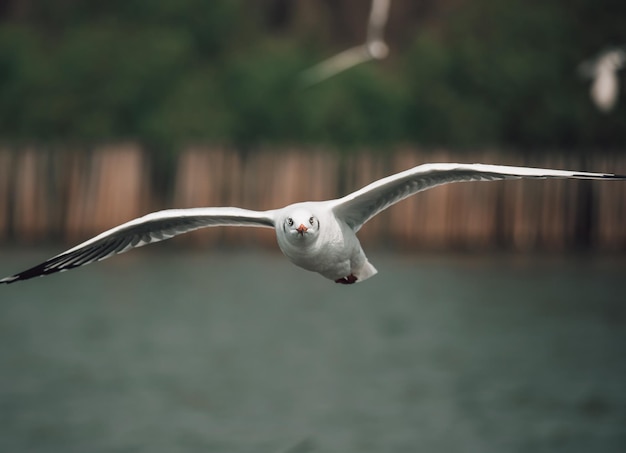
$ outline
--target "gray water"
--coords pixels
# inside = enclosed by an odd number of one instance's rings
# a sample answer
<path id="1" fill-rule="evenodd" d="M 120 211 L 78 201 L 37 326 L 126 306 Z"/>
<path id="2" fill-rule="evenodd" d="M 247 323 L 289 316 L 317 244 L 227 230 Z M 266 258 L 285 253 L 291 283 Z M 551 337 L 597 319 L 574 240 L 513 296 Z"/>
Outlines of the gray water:
<path id="1" fill-rule="evenodd" d="M 165 248 L 138 251 L 74 271 L 0 287 L 0 452 L 243 452 L 266 453 L 340 452 L 625 452 L 626 444 L 626 257 L 469 256 L 369 254 L 380 273 L 362 285 L 342 286 L 296 268 L 279 255 L 266 252 L 180 252 Z M 0 274 L 10 274 L 49 256 L 48 251 L 4 251 L 0 255 Z"/>

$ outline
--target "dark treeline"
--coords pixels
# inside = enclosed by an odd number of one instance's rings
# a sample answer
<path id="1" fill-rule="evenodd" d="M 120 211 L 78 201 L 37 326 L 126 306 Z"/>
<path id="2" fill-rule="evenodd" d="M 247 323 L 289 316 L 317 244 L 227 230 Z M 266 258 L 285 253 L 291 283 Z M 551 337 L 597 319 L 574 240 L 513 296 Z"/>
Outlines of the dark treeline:
<path id="1" fill-rule="evenodd" d="M 316 62 L 364 40 L 369 0 L 112 0 L 103 3 L 74 0 L 7 0 L 0 3 L 0 139 L 7 145 L 30 143 L 93 144 L 123 140 L 139 142 L 151 150 L 175 150 L 191 143 L 223 144 L 244 149 L 265 145 L 299 144 L 383 149 L 400 144 L 455 147 L 497 146 L 503 148 L 558 147 L 562 149 L 621 148 L 626 141 L 626 101 L 622 93 L 616 109 L 608 116 L 595 110 L 588 97 L 588 83 L 576 74 L 579 63 L 607 47 L 626 43 L 626 2 L 614 0 L 507 0 L 392 0 L 387 35 L 392 53 L 387 60 L 362 65 L 307 90 L 298 88 L 298 75 Z"/>

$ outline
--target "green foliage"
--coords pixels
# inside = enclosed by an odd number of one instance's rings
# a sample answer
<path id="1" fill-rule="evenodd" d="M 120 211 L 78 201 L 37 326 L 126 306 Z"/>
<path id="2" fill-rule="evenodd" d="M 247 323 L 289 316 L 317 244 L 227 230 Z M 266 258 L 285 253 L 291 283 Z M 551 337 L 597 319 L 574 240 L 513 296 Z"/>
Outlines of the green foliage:
<path id="1" fill-rule="evenodd" d="M 563 9 L 568 7 L 550 3 L 512 1 L 506 2 L 484 0 L 451 21 L 444 37 L 423 32 L 408 54 L 408 83 L 417 101 L 411 107 L 411 117 L 417 126 L 413 138 L 432 143 L 449 143 L 463 146 L 488 144 L 534 146 L 589 146 L 598 143 L 601 124 L 624 122 L 626 111 L 622 105 L 610 116 L 597 112 L 588 99 L 588 82 L 581 80 L 576 72 L 580 59 L 589 57 L 578 47 L 575 39 L 580 33 Z M 617 145 L 624 142 L 626 135 L 623 130 L 609 139 Z"/>
<path id="2" fill-rule="evenodd" d="M 304 90 L 297 85 L 301 71 L 336 51 L 310 52 L 311 32 L 292 30 L 284 34 L 265 24 L 261 3 L 227 0 L 118 0 L 100 3 L 44 0 L 32 3 L 19 19 L 0 22 L 0 138 L 4 141 L 74 141 L 93 142 L 134 139 L 158 148 L 175 149 L 189 142 L 222 143 L 244 146 L 268 144 L 321 144 L 339 147 L 385 147 L 407 142 L 462 147 L 493 145 L 512 147 L 561 146 L 565 147 L 622 146 L 626 141 L 626 102 L 623 94 L 610 116 L 598 112 L 588 99 L 588 83 L 576 74 L 578 64 L 606 46 L 626 43 L 626 28 L 618 17 L 626 17 L 626 3 L 611 0 L 559 2 L 479 0 L 462 3 L 444 21 L 417 28 L 412 42 L 392 43 L 392 57 L 387 61 L 366 63 Z"/>

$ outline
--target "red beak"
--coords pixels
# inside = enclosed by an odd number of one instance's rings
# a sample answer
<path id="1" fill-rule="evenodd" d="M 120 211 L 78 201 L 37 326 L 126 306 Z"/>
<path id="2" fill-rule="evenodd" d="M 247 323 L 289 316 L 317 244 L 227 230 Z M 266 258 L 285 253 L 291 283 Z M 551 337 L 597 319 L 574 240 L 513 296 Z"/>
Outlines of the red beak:
<path id="1" fill-rule="evenodd" d="M 301 235 L 302 235 L 309 229 L 303 224 L 302 224 L 295 230 Z"/>

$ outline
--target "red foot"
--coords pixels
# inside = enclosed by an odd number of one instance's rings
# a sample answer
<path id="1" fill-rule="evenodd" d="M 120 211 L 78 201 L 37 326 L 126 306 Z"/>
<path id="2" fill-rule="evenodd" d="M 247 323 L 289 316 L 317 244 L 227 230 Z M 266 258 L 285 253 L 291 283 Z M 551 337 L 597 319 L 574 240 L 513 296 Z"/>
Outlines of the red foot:
<path id="1" fill-rule="evenodd" d="M 357 277 L 352 274 L 351 274 L 346 277 L 335 280 L 336 283 L 345 284 L 352 284 L 356 282 L 357 281 Z"/>

